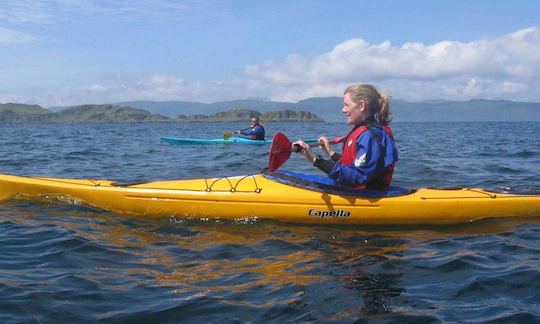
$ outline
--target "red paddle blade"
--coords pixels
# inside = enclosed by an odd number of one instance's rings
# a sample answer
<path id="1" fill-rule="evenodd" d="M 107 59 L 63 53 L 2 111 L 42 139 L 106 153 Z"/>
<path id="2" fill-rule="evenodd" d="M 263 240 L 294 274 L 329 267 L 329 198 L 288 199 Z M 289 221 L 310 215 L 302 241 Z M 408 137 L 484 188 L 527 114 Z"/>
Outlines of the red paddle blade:
<path id="1" fill-rule="evenodd" d="M 292 144 L 284 134 L 278 131 L 273 137 L 271 147 L 270 146 L 269 159 L 268 169 L 271 173 L 275 171 L 289 159 L 292 151 L 291 146 Z"/>

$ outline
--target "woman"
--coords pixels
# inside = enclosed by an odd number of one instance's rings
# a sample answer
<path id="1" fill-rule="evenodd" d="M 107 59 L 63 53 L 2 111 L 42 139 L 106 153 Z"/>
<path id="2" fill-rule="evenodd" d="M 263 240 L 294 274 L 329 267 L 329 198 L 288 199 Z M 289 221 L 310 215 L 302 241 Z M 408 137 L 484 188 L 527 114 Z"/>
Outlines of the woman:
<path id="1" fill-rule="evenodd" d="M 300 145 L 302 149 L 300 153 L 311 163 L 324 172 L 339 185 L 360 190 L 366 189 L 381 190 L 387 190 L 390 185 L 394 169 L 394 165 L 397 161 L 398 157 L 392 132 L 388 125 L 390 124 L 389 97 L 380 94 L 374 86 L 367 84 L 356 84 L 347 88 L 344 92 L 344 105 L 342 111 L 347 117 L 347 124 L 353 125 L 352 129 L 343 141 L 343 150 L 341 155 L 334 151 L 327 137 L 320 137 L 321 149 L 329 156 L 330 160 L 323 159 L 320 155 L 315 155 L 304 141 L 299 141 L 292 143 Z"/>

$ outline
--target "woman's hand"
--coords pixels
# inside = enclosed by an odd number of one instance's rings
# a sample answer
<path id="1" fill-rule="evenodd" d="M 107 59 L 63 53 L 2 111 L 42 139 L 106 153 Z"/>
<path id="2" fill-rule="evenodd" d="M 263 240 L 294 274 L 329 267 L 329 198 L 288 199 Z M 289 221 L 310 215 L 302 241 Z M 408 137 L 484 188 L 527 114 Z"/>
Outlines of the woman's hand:
<path id="1" fill-rule="evenodd" d="M 321 144 L 321 147 L 322 151 L 330 157 L 332 157 L 333 154 L 335 154 L 335 152 L 332 147 L 329 140 L 326 137 L 322 136 L 319 139 L 319 144 Z"/>
<path id="2" fill-rule="evenodd" d="M 301 150 L 298 152 L 303 155 L 306 160 L 312 165 L 315 161 L 316 157 L 314 153 L 311 150 L 308 144 L 301 140 L 295 141 L 297 142 L 292 143 L 292 150 L 295 151 L 295 146 L 297 145 L 301 147 Z"/>

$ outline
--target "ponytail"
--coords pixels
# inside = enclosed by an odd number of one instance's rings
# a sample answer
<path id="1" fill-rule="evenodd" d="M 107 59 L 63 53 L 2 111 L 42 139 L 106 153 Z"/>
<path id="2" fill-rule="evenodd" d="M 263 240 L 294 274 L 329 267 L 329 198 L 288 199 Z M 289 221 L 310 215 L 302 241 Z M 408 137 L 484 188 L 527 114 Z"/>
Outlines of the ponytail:
<path id="1" fill-rule="evenodd" d="M 390 123 L 392 119 L 389 106 L 390 104 L 390 97 L 386 95 L 382 94 L 381 94 L 379 99 L 380 103 L 380 107 L 379 111 L 375 113 L 376 118 L 382 125 L 386 125 Z"/>

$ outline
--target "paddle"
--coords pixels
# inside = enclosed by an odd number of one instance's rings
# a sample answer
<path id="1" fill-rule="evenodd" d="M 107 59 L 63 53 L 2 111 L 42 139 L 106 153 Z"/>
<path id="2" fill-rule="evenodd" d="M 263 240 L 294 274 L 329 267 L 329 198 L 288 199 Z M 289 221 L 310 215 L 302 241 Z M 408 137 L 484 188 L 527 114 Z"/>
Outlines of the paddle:
<path id="1" fill-rule="evenodd" d="M 232 137 L 234 133 L 232 132 L 225 132 L 223 135 L 223 139 L 227 140 L 228 139 Z M 245 128 L 239 131 L 241 132 L 252 128 L 250 127 L 246 127 L 248 128 Z"/>
<path id="2" fill-rule="evenodd" d="M 296 144 L 293 146 L 292 144 L 286 136 L 286 135 L 281 132 L 277 132 L 273 137 L 271 145 L 269 154 L 269 158 L 268 171 L 273 172 L 279 168 L 282 165 L 289 159 L 292 152 L 300 152 L 302 149 L 300 145 Z M 330 141 L 330 144 L 336 144 L 342 142 L 344 139 L 344 137 L 337 137 Z M 311 147 L 320 146 L 321 144 L 320 142 L 307 144 Z"/>

